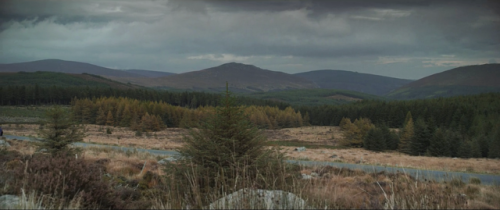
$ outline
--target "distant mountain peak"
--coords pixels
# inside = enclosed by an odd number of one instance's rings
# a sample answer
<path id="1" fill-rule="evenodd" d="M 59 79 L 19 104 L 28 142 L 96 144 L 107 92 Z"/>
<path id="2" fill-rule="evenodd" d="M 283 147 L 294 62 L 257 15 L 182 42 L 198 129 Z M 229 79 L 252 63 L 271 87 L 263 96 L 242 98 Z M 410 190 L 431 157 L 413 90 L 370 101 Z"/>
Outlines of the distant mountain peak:
<path id="1" fill-rule="evenodd" d="M 226 63 L 219 66 L 220 67 L 248 67 L 259 68 L 253 65 L 240 63 L 234 62 L 228 62 L 230 63 Z"/>

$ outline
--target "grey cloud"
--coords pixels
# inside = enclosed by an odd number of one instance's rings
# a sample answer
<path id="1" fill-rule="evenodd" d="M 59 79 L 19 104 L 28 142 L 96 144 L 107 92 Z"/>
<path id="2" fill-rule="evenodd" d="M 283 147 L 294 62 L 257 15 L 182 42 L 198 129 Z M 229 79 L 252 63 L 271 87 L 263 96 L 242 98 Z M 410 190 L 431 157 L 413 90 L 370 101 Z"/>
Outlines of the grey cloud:
<path id="1" fill-rule="evenodd" d="M 292 72 L 320 69 L 340 69 L 378 72 L 388 75 L 405 78 L 416 78 L 428 73 L 448 69 L 447 64 L 458 65 L 499 59 L 500 16 L 495 3 L 484 1 L 475 2 L 465 1 L 317 1 L 310 0 L 274 1 L 189 1 L 182 0 L 158 1 L 17 1 L 1 1 L 0 14 L 1 26 L 0 37 L 1 63 L 16 62 L 52 58 L 82 61 L 117 68 L 139 68 L 179 72 L 198 69 L 217 65 L 228 59 L 250 63 L 271 69 Z M 405 73 L 397 68 L 408 69 Z"/>

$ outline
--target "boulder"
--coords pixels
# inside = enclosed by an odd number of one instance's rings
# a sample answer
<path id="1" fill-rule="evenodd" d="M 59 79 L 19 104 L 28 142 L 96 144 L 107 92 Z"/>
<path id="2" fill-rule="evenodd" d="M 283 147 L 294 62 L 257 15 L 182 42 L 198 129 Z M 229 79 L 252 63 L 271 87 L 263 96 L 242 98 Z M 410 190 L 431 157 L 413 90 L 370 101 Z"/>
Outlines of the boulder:
<path id="1" fill-rule="evenodd" d="M 44 148 L 41 149 L 35 152 L 38 153 L 44 153 L 48 152 L 48 150 Z"/>
<path id="2" fill-rule="evenodd" d="M 4 196 L 0 196 L 0 209 L 16 209 L 19 205 L 19 196 L 11 195 L 2 195 Z"/>
<path id="3" fill-rule="evenodd" d="M 301 151 L 305 151 L 307 149 L 304 147 L 297 147 L 299 148 L 295 148 L 294 151 L 301 152 Z"/>
<path id="4" fill-rule="evenodd" d="M 314 209 L 309 207 L 304 200 L 292 193 L 279 190 L 272 190 L 252 189 L 244 188 L 246 189 L 241 189 L 235 192 L 217 200 L 208 206 L 209 209 Z"/>
<path id="5" fill-rule="evenodd" d="M 173 157 L 167 157 L 169 158 L 165 158 L 157 162 L 160 164 L 164 165 L 168 163 L 169 162 L 173 162 L 177 160 L 177 158 Z"/>
<path id="6" fill-rule="evenodd" d="M 312 177 L 311 175 L 304 174 L 300 174 L 302 175 L 302 179 L 308 180 L 313 178 Z"/>
<path id="7" fill-rule="evenodd" d="M 10 145 L 7 141 L 3 140 L 0 140 L 0 147 L 10 147 Z"/>

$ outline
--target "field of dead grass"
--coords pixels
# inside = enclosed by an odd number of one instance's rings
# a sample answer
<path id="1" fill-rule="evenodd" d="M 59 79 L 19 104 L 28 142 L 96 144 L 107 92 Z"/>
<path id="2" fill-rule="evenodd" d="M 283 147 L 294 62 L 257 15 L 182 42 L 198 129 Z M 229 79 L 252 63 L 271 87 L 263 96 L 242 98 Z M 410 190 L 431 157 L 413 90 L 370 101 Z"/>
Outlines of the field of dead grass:
<path id="1" fill-rule="evenodd" d="M 328 166 L 324 167 L 302 167 L 300 173 L 309 174 L 317 173 L 316 177 L 309 180 L 296 180 L 297 186 L 291 190 L 297 195 L 317 207 L 324 206 L 329 208 L 382 209 L 438 209 L 498 209 L 500 205 L 500 187 L 457 182 L 442 183 L 418 181 L 405 174 L 387 174 L 383 173 L 369 174 L 362 171 L 342 169 Z M 145 153 L 130 153 L 100 148 L 85 148 L 81 154 L 87 161 L 104 163 L 107 172 L 114 177 L 122 176 L 129 180 L 140 180 L 148 170 L 154 174 L 163 175 L 162 167 L 157 163 L 158 157 Z M 37 149 L 32 143 L 19 141 L 8 141 L 12 145 L 8 150 L 16 150 L 26 155 L 32 154 Z M 161 203 L 167 203 L 172 201 L 165 200 Z M 159 207 L 156 203 L 152 208 Z"/>
<path id="2" fill-rule="evenodd" d="M 313 149 L 309 148 L 302 152 L 298 152 L 294 151 L 295 147 L 282 146 L 283 150 L 290 159 L 298 159 L 322 161 L 335 161 L 349 163 L 357 163 L 403 167 L 434 170 L 451 171 L 472 172 L 494 174 L 500 174 L 500 160 L 496 159 L 478 158 L 463 159 L 459 158 L 437 157 L 411 156 L 394 151 L 384 152 L 374 152 L 358 148 L 340 149 L 335 149 L 321 148 Z M 174 150 L 182 145 L 182 139 L 183 135 L 187 134 L 187 130 L 179 128 L 168 128 L 162 131 L 136 136 L 134 131 L 124 128 L 107 126 L 89 125 L 85 125 L 86 135 L 83 142 L 89 142 L 94 143 L 165 150 Z M 308 145 L 320 145 L 335 146 L 342 137 L 342 133 L 338 127 L 334 126 L 307 126 L 309 127 L 278 129 L 280 130 L 264 130 L 263 133 L 267 136 L 269 141 L 296 142 L 302 142 Z M 4 132 L 11 135 L 30 136 L 36 136 L 39 126 L 26 124 L 24 125 L 3 125 Z M 112 134 L 106 134 L 106 128 L 112 129 Z M 337 156 L 331 159 L 332 154 Z"/>

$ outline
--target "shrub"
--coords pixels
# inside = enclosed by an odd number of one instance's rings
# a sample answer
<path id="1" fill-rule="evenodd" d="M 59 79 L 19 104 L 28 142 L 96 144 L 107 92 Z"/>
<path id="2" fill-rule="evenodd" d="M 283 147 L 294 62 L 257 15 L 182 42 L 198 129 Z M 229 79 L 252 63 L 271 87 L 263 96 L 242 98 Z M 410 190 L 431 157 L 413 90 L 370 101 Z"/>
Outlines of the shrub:
<path id="1" fill-rule="evenodd" d="M 472 184 L 481 184 L 481 180 L 479 178 L 475 177 L 471 177 L 469 180 L 469 183 Z"/>
<path id="2" fill-rule="evenodd" d="M 56 198 L 63 199 L 69 201 L 77 196 L 81 196 L 84 206 L 88 208 L 96 207 L 111 208 L 121 208 L 125 207 L 123 201 L 117 199 L 108 183 L 101 179 L 101 173 L 105 173 L 105 168 L 99 164 L 90 164 L 82 158 L 76 159 L 68 153 L 61 152 L 53 156 L 48 155 L 38 154 L 29 159 L 24 163 L 15 168 L 11 173 L 17 178 L 9 184 L 10 190 L 16 194 L 20 194 L 20 189 L 22 188 L 29 192 L 33 191 Z"/>

